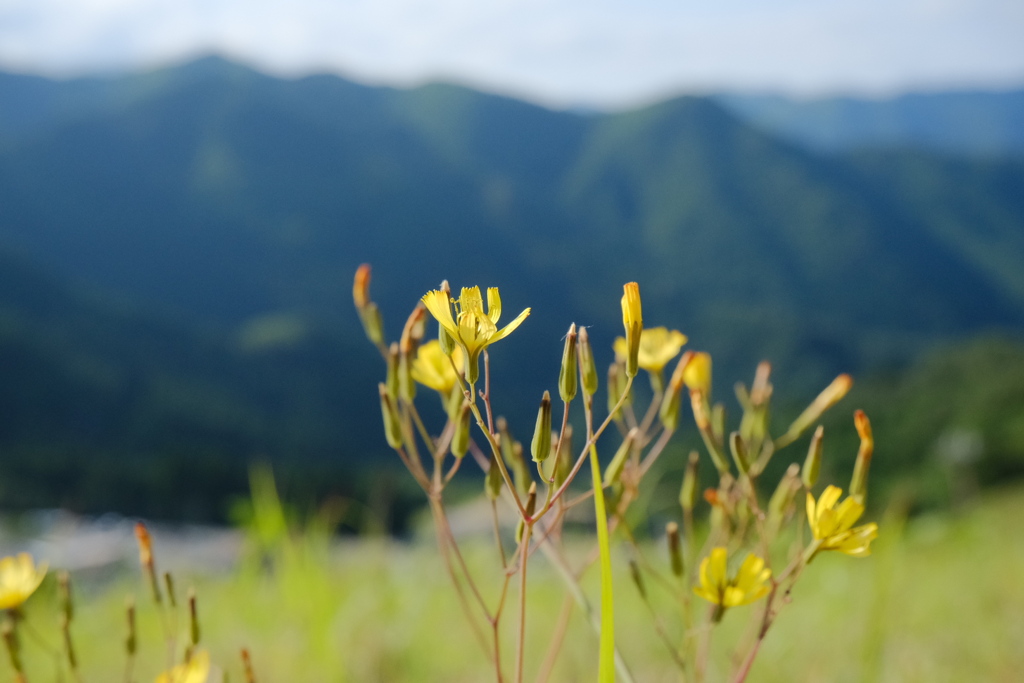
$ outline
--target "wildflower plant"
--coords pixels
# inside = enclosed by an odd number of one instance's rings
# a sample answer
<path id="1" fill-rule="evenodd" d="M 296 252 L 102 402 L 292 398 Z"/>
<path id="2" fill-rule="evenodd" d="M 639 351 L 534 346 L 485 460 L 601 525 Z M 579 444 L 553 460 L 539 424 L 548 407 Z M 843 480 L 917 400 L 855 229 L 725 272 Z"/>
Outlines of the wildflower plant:
<path id="1" fill-rule="evenodd" d="M 748 634 L 733 646 L 731 681 L 745 681 L 762 643 L 807 566 L 821 553 L 832 549 L 852 557 L 866 557 L 879 528 L 873 523 L 854 526 L 864 513 L 868 471 L 874 444 L 868 418 L 858 410 L 854 421 L 861 440 L 849 496 L 840 503 L 841 490 L 831 485 L 814 495 L 821 466 L 823 427 L 817 426 L 802 465 L 793 460 L 778 482 L 763 481 L 768 463 L 795 442 L 850 390 L 851 377 L 841 374 L 781 433 L 773 437 L 770 408 L 773 391 L 768 363 L 759 364 L 752 385 L 735 385 L 741 411 L 737 427 L 728 431 L 725 407 L 712 396 L 712 357 L 706 352 L 684 351 L 686 335 L 666 327 L 645 328 L 638 283 L 625 284 L 621 301 L 624 335 L 616 340 L 607 376 L 605 415 L 599 416 L 597 356 L 586 329 L 568 326 L 557 385 L 543 388 L 529 447 L 518 443 L 506 418 L 493 414 L 490 347 L 513 332 L 529 317 L 529 307 L 500 329 L 502 302 L 497 288 L 486 289 L 486 306 L 479 287 L 465 287 L 456 299 L 447 283 L 423 295 L 408 319 L 399 342 L 386 344 L 379 310 L 369 295 L 370 266 L 362 265 L 355 277 L 354 300 L 368 337 L 381 353 L 387 374 L 378 387 L 386 440 L 426 495 L 437 535 L 442 562 L 453 584 L 459 605 L 498 681 L 523 682 L 526 629 L 553 627 L 527 621 L 528 570 L 538 551 L 564 580 L 567 595 L 599 633 L 598 682 L 634 681 L 626 657 L 615 644 L 612 538 L 625 547 L 633 583 L 652 614 L 652 628 L 685 681 L 704 681 L 710 676 L 710 644 L 718 625 L 733 612 L 752 621 Z M 630 514 L 646 484 L 645 477 L 681 428 L 686 403 L 714 474 L 695 450 L 676 468 L 682 470 L 678 519 L 666 526 L 667 558 L 649 558 L 650 546 L 636 541 L 637 513 Z M 445 494 L 469 454 L 492 512 L 495 548 L 501 570 L 493 578 L 472 572 L 448 520 Z M 564 532 L 567 513 L 581 505 L 592 506 L 596 548 L 581 561 L 569 549 Z M 565 625 L 555 625 L 538 680 L 546 680 L 559 653 Z M 441 409 L 423 417 L 417 404 L 416 383 L 439 395 Z M 595 563 L 600 575 L 600 596 L 595 606 L 580 584 L 580 577 Z M 498 506 L 508 506 L 518 520 L 513 545 L 502 536 Z M 633 395 L 633 382 L 642 369 L 648 375 L 653 393 L 645 407 Z M 515 649 L 502 645 L 502 621 L 514 619 Z M 569 413 L 581 410 L 584 434 L 574 435 Z M 437 338 L 428 340 L 423 308 L 437 324 Z M 654 601 L 647 586 L 654 581 L 669 599 Z M 509 609 L 510 586 L 518 582 L 517 605 Z M 718 481 L 701 493 L 701 473 Z M 495 583 L 497 598 L 485 599 L 487 581 Z M 598 450 L 613 454 L 602 468 Z M 795 504 L 802 491 L 807 506 Z M 664 374 L 675 361 L 666 384 Z"/>

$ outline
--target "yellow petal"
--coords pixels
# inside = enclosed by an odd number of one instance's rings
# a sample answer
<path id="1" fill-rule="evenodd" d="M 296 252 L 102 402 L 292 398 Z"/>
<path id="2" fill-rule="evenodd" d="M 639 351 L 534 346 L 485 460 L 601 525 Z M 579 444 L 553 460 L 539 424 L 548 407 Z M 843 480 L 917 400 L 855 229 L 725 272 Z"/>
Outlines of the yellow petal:
<path id="1" fill-rule="evenodd" d="M 479 286 L 474 286 L 469 288 L 462 287 L 459 300 L 460 314 L 470 311 L 477 311 L 480 315 L 484 315 L 483 302 Z"/>
<path id="2" fill-rule="evenodd" d="M 494 287 L 487 289 L 488 308 L 487 313 L 492 322 L 496 325 L 500 317 L 502 309 L 500 296 L 498 288 Z"/>
<path id="3" fill-rule="evenodd" d="M 761 557 L 749 553 L 740 568 L 733 583 L 738 588 L 744 592 L 748 592 L 754 590 L 770 576 L 770 570 L 765 570 L 764 566 L 765 562 Z"/>
<path id="4" fill-rule="evenodd" d="M 815 499 L 809 491 L 806 495 L 806 512 L 809 524 L 816 539 L 820 539 L 817 522 Z"/>
<path id="5" fill-rule="evenodd" d="M 458 328 L 452 315 L 451 308 L 450 298 L 445 292 L 438 290 L 432 290 L 423 296 L 422 300 L 427 309 L 445 330 L 457 340 L 458 338 Z"/>
<path id="6" fill-rule="evenodd" d="M 727 550 L 723 547 L 715 547 L 709 556 L 708 577 L 710 584 L 721 590 L 727 583 Z"/>
<path id="7" fill-rule="evenodd" d="M 518 327 L 531 313 L 531 308 L 525 308 L 519 315 L 503 328 L 494 333 L 490 339 L 490 343 L 498 341 L 506 337 Z"/>
<path id="8" fill-rule="evenodd" d="M 837 524 L 837 531 L 845 531 L 851 528 L 856 521 L 860 518 L 864 511 L 864 505 L 852 498 L 848 497 L 839 506 L 836 510 Z"/>
<path id="9" fill-rule="evenodd" d="M 842 494 L 842 489 L 839 488 L 833 485 L 829 485 L 822 493 L 818 500 L 818 504 L 817 508 L 819 517 L 823 510 L 831 509 L 835 506 Z"/>

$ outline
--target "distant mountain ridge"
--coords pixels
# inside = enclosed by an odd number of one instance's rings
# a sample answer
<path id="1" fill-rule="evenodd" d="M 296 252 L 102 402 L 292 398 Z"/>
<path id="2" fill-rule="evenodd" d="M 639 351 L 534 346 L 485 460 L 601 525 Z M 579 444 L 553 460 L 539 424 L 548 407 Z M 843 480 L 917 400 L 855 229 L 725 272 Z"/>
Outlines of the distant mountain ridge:
<path id="1" fill-rule="evenodd" d="M 181 433 L 201 434 L 204 392 L 245 418 L 204 444 L 237 460 L 257 453 L 359 459 L 384 452 L 372 399 L 376 362 L 347 300 L 353 271 L 360 262 L 374 263 L 373 295 L 382 305 L 391 337 L 421 293 L 439 283 L 499 285 L 508 310 L 533 306 L 532 317 L 494 353 L 493 368 L 504 402 L 497 410 L 521 418 L 557 376 L 562 336 L 571 321 L 590 326 L 603 363 L 611 360 L 610 342 L 622 329 L 617 305 L 623 281 L 641 282 L 646 324 L 682 328 L 695 347 L 712 351 L 723 390 L 765 356 L 777 364 L 780 389 L 793 399 L 840 371 L 860 371 L 901 363 L 934 344 L 989 330 L 1024 330 L 1024 161 L 980 159 L 901 148 L 825 154 L 767 134 L 736 116 L 712 98 L 683 97 L 620 114 L 575 114 L 439 83 L 409 90 L 363 86 L 329 75 L 282 81 L 213 57 L 144 75 L 62 82 L 0 74 L 0 248 L 11 248 L 66 281 L 131 303 L 151 320 L 166 320 L 163 347 L 147 341 L 143 376 L 210 378 L 177 383 L 188 417 Z M 122 451 L 157 454 L 174 441 L 161 426 L 154 437 L 127 439 Z M 105 326 L 110 348 L 131 348 L 141 333 L 129 320 Z M 94 296 L 92 313 L 71 320 L 104 319 L 106 303 Z M 246 343 L 267 339 L 287 342 L 282 349 L 255 350 Z M 204 348 L 192 365 L 181 366 L 174 355 Z M 75 354 L 75 332 L 69 326 L 61 353 Z M 88 393 L 69 388 L 68 402 L 89 401 Z M 175 424 L 159 406 L 157 425 Z M 13 392 L 4 401 L 27 401 Z"/>
<path id="2" fill-rule="evenodd" d="M 714 98 L 741 118 L 766 131 L 815 150 L 832 152 L 866 148 L 912 148 L 956 154 L 993 157 L 1024 156 L 1024 88 L 1004 91 L 962 91 L 931 93 L 909 93 L 882 99 L 843 97 L 800 99 L 778 95 L 734 93 L 719 95 Z"/>

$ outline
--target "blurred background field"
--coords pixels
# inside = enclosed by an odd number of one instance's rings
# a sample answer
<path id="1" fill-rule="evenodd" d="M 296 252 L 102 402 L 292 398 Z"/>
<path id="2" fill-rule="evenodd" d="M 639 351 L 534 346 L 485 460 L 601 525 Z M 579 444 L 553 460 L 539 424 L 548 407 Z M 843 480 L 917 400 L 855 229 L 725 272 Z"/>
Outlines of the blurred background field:
<path id="1" fill-rule="evenodd" d="M 903 522 L 895 512 L 882 516 L 882 534 L 870 559 L 854 562 L 840 556 L 824 556 L 813 563 L 767 641 L 751 675 L 758 681 L 1016 681 L 1024 659 L 1019 644 L 1024 636 L 1024 588 L 1019 579 L 1024 569 L 1024 540 L 1017 523 L 1024 510 L 1024 493 L 1019 486 L 999 489 L 952 512 L 932 513 Z M 234 681 L 241 677 L 240 647 L 250 648 L 259 681 L 486 681 L 492 674 L 460 612 L 432 541 L 426 536 L 409 543 L 381 537 L 328 542 L 316 532 L 255 554 L 254 536 L 228 564 L 202 555 L 202 534 L 190 552 L 186 536 L 169 536 L 156 531 L 157 562 L 175 569 L 180 587 L 195 585 L 199 598 L 203 641 Z M 155 676 L 163 656 L 163 641 L 155 607 L 135 565 L 136 555 L 128 525 L 122 525 L 122 561 L 101 571 L 76 571 L 77 612 L 74 630 L 85 680 L 119 680 L 123 674 L 124 598 L 134 594 L 139 602 L 140 680 Z M 618 637 L 621 649 L 638 681 L 676 681 L 678 675 L 655 633 L 625 569 L 626 552 L 616 552 Z M 556 573 L 543 558 L 533 564 L 528 670 L 538 669 L 561 610 L 564 590 Z M 597 638 L 576 609 L 572 612 L 564 653 L 552 681 L 593 681 Z M 52 578 L 27 608 L 27 620 L 52 646 L 56 641 Z M 53 670 L 33 638 L 25 644 L 34 680 L 48 680 Z M 492 542 L 481 536 L 467 545 L 470 562 L 478 567 L 496 563 Z M 719 641 L 727 642 L 742 631 L 753 607 L 728 612 Z M 662 543 L 644 543 L 644 554 L 656 565 L 668 565 Z M 682 633 L 667 609 L 661 616 L 670 634 Z M 726 674 L 724 651 L 712 676 Z M 595 570 L 583 584 L 596 589 Z M 589 548 L 578 538 L 574 545 L 582 553 Z M 497 588 L 483 584 L 490 600 Z"/>

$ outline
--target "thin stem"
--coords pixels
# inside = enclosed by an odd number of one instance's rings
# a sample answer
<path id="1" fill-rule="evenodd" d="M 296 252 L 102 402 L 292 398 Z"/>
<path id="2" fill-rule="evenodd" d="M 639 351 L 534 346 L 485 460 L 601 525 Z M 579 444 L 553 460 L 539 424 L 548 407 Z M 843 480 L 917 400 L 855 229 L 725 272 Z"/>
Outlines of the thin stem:
<path id="1" fill-rule="evenodd" d="M 562 607 L 554 630 L 548 650 L 537 677 L 535 683 L 547 683 L 553 670 L 564 641 L 574 601 L 572 597 L 567 594 L 563 601 Z"/>
<path id="2" fill-rule="evenodd" d="M 639 472 L 641 477 L 648 471 L 663 451 L 674 433 L 673 430 L 666 429 L 662 432 L 654 446 L 650 449 L 640 465 Z"/>
<path id="3" fill-rule="evenodd" d="M 507 570 L 507 560 L 503 544 L 501 540 L 500 529 L 496 500 L 492 500 L 491 503 L 493 527 L 494 535 L 502 566 L 502 568 Z"/>
<path id="4" fill-rule="evenodd" d="M 526 523 L 520 545 L 520 584 L 519 607 L 519 622 L 517 642 L 515 683 L 522 683 L 524 672 L 525 637 L 526 627 L 526 605 L 527 573 L 529 554 L 529 546 L 533 528 L 533 523 Z"/>
<path id="5" fill-rule="evenodd" d="M 455 589 L 466 620 L 469 624 L 478 642 L 488 657 L 492 655 L 486 639 L 473 614 L 462 585 L 459 580 L 451 563 L 448 548 L 448 540 L 442 531 L 437 509 L 432 500 L 431 508 L 434 514 L 435 524 L 437 532 L 437 539 L 444 566 Z"/>
<path id="6" fill-rule="evenodd" d="M 595 445 L 597 440 L 612 421 L 615 414 L 622 406 L 631 389 L 633 377 L 629 377 L 625 387 L 614 408 L 596 431 L 590 433 L 581 453 L 565 481 L 547 502 L 540 512 L 535 515 L 533 519 L 540 519 L 564 493 L 572 482 L 584 463 L 587 459 L 591 449 Z M 585 403 L 586 409 L 592 411 L 592 401 L 588 399 Z"/>

